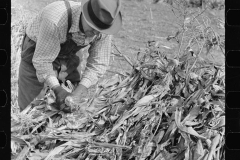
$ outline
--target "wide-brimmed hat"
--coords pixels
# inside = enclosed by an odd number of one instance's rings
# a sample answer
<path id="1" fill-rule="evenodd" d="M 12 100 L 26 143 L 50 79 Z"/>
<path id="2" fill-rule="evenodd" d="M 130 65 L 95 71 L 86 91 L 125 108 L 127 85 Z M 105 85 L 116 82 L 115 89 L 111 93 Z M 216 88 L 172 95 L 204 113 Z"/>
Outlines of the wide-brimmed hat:
<path id="1" fill-rule="evenodd" d="M 121 1 L 119 0 L 82 0 L 82 10 L 83 16 L 88 24 L 89 26 L 98 31 L 107 34 L 114 34 L 118 32 L 121 29 L 122 25 L 122 18 L 120 10 L 121 6 Z"/>

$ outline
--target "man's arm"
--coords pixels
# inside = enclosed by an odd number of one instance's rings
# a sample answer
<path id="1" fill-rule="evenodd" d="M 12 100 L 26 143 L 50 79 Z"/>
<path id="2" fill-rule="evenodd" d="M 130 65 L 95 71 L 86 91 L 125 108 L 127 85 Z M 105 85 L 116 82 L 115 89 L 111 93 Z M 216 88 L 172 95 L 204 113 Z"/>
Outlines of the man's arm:
<path id="1" fill-rule="evenodd" d="M 39 81 L 43 83 L 45 82 L 51 88 L 55 86 L 59 86 L 59 83 L 53 68 L 52 62 L 56 59 L 60 50 L 60 42 L 59 40 L 57 26 L 56 28 L 55 24 L 48 20 L 43 20 L 41 23 L 40 29 L 37 41 L 36 46 L 35 52 L 33 58 L 33 64 L 36 70 L 36 73 Z"/>
<path id="2" fill-rule="evenodd" d="M 80 85 L 82 85 L 88 88 L 92 85 L 96 84 L 98 80 L 98 79 L 104 75 L 106 71 L 110 61 L 111 47 L 112 35 L 105 35 L 103 34 L 100 39 L 94 42 L 89 49 L 89 56 L 87 60 L 86 68 L 83 74 L 83 77 L 80 83 Z"/>

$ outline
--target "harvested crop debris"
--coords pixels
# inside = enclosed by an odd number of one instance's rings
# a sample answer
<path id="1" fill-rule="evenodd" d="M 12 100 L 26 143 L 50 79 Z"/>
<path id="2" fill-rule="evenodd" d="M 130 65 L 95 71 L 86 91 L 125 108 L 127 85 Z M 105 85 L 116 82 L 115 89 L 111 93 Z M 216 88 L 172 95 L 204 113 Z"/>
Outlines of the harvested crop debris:
<path id="1" fill-rule="evenodd" d="M 55 97 L 53 92 L 49 89 L 44 90 L 44 97 L 40 99 L 35 99 L 25 110 L 20 113 L 12 113 L 11 118 L 11 148 L 14 159 L 27 159 L 32 160 L 43 159 L 47 160 L 74 159 L 91 159 L 107 160 L 114 159 L 119 160 L 136 159 L 143 160 L 147 159 L 176 160 L 198 160 L 225 159 L 224 155 L 225 135 L 225 75 L 224 68 L 213 64 L 203 59 L 196 61 L 199 57 L 189 53 L 182 55 L 179 59 L 169 58 L 158 50 L 156 46 L 146 48 L 145 53 L 139 53 L 136 63 L 130 62 L 132 65 L 132 71 L 124 75 L 118 74 L 105 80 L 99 84 L 93 97 L 79 104 L 75 104 L 74 100 L 66 99 L 66 104 L 72 107 L 72 113 L 68 114 L 62 112 L 55 109 Z M 69 81 L 66 85 L 62 84 L 69 92 L 73 92 L 74 88 Z"/>

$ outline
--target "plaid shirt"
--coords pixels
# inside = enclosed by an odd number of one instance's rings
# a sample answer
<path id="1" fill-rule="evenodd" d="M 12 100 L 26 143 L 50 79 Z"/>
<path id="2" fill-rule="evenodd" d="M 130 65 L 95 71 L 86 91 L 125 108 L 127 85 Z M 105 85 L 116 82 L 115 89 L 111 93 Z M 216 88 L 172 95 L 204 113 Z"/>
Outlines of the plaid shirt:
<path id="1" fill-rule="evenodd" d="M 68 22 L 67 18 L 68 18 L 67 10 L 64 1 L 57 1 L 46 6 L 33 20 L 26 29 L 26 33 L 30 39 L 36 42 L 36 47 L 32 61 L 35 68 L 38 79 L 41 82 L 45 82 L 48 86 L 52 87 L 59 84 L 54 71 L 52 63 L 58 55 L 60 50 L 60 45 L 66 41 Z M 96 40 L 89 48 L 89 56 L 87 62 L 85 71 L 83 73 L 80 83 L 88 88 L 92 85 L 97 83 L 98 79 L 105 73 L 110 61 L 111 43 L 112 35 L 108 35 L 102 34 L 100 39 Z M 70 1 L 70 5 L 72 10 L 72 25 L 69 32 L 72 33 L 72 39 L 79 45 L 85 45 L 90 43 L 96 36 L 91 39 L 87 37 L 80 31 L 79 26 L 79 22 L 81 10 L 81 2 L 76 2 Z"/>

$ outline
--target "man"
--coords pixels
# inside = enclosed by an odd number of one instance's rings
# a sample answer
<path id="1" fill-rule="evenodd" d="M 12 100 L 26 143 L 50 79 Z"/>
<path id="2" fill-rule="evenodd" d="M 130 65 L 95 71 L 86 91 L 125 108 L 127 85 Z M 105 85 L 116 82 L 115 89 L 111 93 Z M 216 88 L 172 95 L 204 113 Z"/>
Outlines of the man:
<path id="1" fill-rule="evenodd" d="M 112 35 L 116 33 L 121 29 L 122 23 L 122 19 L 120 10 L 121 6 L 120 0 L 86 0 L 79 2 L 57 1 L 46 6 L 33 20 L 27 27 L 25 37 L 23 41 L 20 66 L 19 69 L 19 80 L 18 103 L 21 111 L 29 105 L 32 100 L 38 95 L 46 83 L 54 92 L 56 96 L 56 103 L 60 110 L 69 111 L 69 107 L 64 104 L 64 101 L 67 96 L 77 97 L 77 101 L 87 94 L 89 86 L 96 84 L 99 78 L 105 73 L 109 63 L 111 48 Z M 89 50 L 89 57 L 87 61 L 86 68 L 80 80 L 80 74 L 77 68 L 80 62 L 75 53 L 86 46 L 90 46 Z M 72 94 L 64 90 L 60 85 L 60 79 L 70 80 L 73 83 L 79 84 Z"/>

